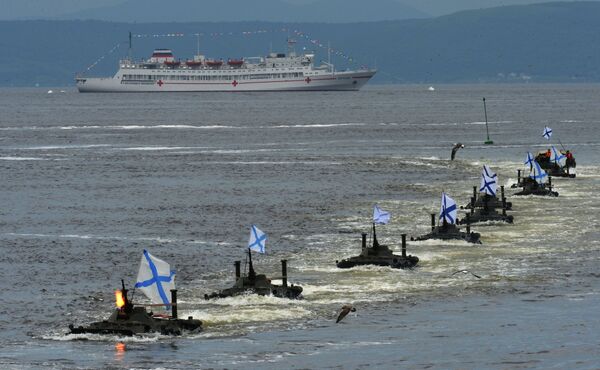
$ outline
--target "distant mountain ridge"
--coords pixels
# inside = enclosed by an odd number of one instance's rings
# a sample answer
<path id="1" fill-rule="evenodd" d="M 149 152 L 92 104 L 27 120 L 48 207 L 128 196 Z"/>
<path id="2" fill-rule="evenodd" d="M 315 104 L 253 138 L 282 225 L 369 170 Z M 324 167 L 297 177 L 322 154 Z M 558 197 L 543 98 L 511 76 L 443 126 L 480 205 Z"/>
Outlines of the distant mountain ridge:
<path id="1" fill-rule="evenodd" d="M 109 76 L 116 73 L 118 58 L 127 55 L 127 32 L 152 35 L 180 32 L 189 36 L 134 38 L 134 54 L 136 58 L 148 57 L 154 47 L 172 48 L 179 58 L 191 57 L 196 51 L 195 33 L 202 32 L 206 34 L 201 40 L 201 49 L 206 56 L 221 58 L 264 55 L 271 43 L 275 50 L 283 50 L 290 30 L 300 30 L 325 45 L 329 42 L 335 50 L 341 50 L 355 62 L 334 54 L 333 61 L 338 68 L 363 64 L 377 65 L 379 71 L 372 83 L 513 82 L 600 82 L 600 21 L 600 2 L 557 2 L 525 6 L 511 6 L 464 12 L 431 19 L 341 24 L 244 22 L 214 23 L 156 23 L 140 24 L 93 21 L 24 21 L 0 22 L 0 43 L 5 51 L 0 56 L 0 86 L 63 85 L 73 85 L 73 76 L 97 60 L 98 64 L 86 73 L 91 75 Z M 299 37 L 298 48 L 317 51 L 317 59 L 327 59 L 326 51 Z M 264 33 L 242 36 L 242 31 L 268 30 Z M 119 42 L 122 46 L 110 55 L 106 53 Z"/>
<path id="2" fill-rule="evenodd" d="M 316 0 L 312 3 L 306 4 L 294 4 L 280 0 L 241 0 L 213 1 L 208 4 L 204 1 L 190 0 L 179 0 L 165 8 L 166 2 L 162 0 L 128 0 L 123 3 L 110 6 L 64 14 L 58 18 L 64 19 L 99 20 L 122 22 L 214 22 L 257 21 L 292 22 L 327 22 L 342 23 L 370 21 L 392 20 L 429 17 L 425 13 L 394 0 Z"/>

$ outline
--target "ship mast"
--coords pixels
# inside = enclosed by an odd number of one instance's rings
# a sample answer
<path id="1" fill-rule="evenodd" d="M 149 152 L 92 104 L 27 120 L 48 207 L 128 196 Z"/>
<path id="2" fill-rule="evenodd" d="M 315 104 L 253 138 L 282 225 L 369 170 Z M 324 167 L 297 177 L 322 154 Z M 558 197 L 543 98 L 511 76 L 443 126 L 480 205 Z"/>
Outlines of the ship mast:
<path id="1" fill-rule="evenodd" d="M 332 73 L 333 73 L 333 69 L 331 63 L 331 51 L 330 42 L 328 42 L 328 65 Z"/>
<path id="2" fill-rule="evenodd" d="M 289 34 L 287 40 L 288 52 L 288 56 L 296 56 L 295 46 L 296 42 L 297 41 L 289 37 Z"/>
<path id="3" fill-rule="evenodd" d="M 197 51 L 196 55 L 200 55 L 200 33 L 198 33 L 196 34 L 197 38 Z"/>
<path id="4" fill-rule="evenodd" d="M 129 61 L 132 62 L 132 32 L 129 32 L 129 40 L 128 57 Z"/>

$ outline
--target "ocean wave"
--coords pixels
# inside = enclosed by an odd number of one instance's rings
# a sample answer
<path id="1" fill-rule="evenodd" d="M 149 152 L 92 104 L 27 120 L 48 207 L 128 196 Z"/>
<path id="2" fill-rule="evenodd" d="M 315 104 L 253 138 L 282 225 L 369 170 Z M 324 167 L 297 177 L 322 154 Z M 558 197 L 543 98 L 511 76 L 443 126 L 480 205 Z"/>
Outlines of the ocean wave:
<path id="1" fill-rule="evenodd" d="M 0 235 L 15 237 L 47 238 L 54 239 L 58 238 L 69 239 L 99 240 L 113 240 L 136 241 L 148 242 L 167 243 L 203 244 L 211 244 L 211 242 L 198 240 L 185 240 L 172 238 L 154 237 L 136 237 L 114 236 L 86 235 L 88 234 L 51 234 L 29 233 L 4 233 Z M 214 244 L 223 245 L 228 245 L 228 243 L 220 242 Z"/>
<path id="2" fill-rule="evenodd" d="M 366 123 L 334 123 L 330 124 L 299 124 L 287 125 L 265 126 L 259 126 L 259 128 L 324 128 L 337 127 L 358 126 L 362 126 L 369 125 Z"/>
<path id="3" fill-rule="evenodd" d="M 206 126 L 198 125 L 72 125 L 68 126 L 38 126 L 6 127 L 0 128 L 0 131 L 10 131 L 33 130 L 133 130 L 156 129 L 202 129 L 206 130 L 211 129 L 241 129 L 246 127 L 223 125 L 204 125 Z"/>

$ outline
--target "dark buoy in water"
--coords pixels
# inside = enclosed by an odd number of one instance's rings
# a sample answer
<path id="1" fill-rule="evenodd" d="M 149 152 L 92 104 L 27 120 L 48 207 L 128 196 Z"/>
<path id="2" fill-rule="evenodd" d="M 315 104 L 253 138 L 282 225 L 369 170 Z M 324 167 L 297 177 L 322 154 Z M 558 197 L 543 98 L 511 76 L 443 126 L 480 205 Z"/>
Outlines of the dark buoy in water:
<path id="1" fill-rule="evenodd" d="M 261 253 L 265 252 L 266 235 L 253 224 L 251 228 L 250 240 L 248 244 L 248 275 L 241 275 L 241 261 L 235 261 L 235 282 L 232 287 L 208 294 L 205 294 L 205 299 L 222 298 L 246 294 L 255 294 L 264 296 L 271 295 L 281 298 L 300 299 L 303 288 L 294 284 L 288 285 L 287 278 L 287 260 L 281 260 L 282 274 L 282 285 L 275 285 L 263 274 L 257 274 L 254 269 L 252 261 L 251 249 Z"/>
<path id="2" fill-rule="evenodd" d="M 449 240 L 463 240 L 472 243 L 481 244 L 479 233 L 471 232 L 470 227 L 469 215 L 467 215 L 466 226 L 466 232 L 460 231 L 456 224 L 457 223 L 456 216 L 457 215 L 456 204 L 453 200 L 444 193 L 442 195 L 442 209 L 439 218 L 442 220 L 440 225 L 436 226 L 436 213 L 431 213 L 431 233 L 411 239 L 412 240 L 420 241 L 432 239 Z"/>
<path id="3" fill-rule="evenodd" d="M 486 141 L 484 141 L 484 144 L 488 145 L 493 144 L 493 142 L 490 138 L 489 135 L 488 122 L 486 105 L 486 101 L 485 97 L 483 97 L 484 113 L 485 117 L 485 121 L 487 137 Z"/>
<path id="4" fill-rule="evenodd" d="M 367 235 L 366 233 L 362 233 L 362 250 L 360 255 L 352 257 L 336 262 L 338 268 L 350 268 L 365 265 L 388 266 L 394 268 L 402 269 L 415 267 L 418 264 L 419 258 L 411 255 L 407 255 L 406 250 L 406 234 L 402 234 L 402 255 L 396 255 L 385 245 L 380 245 L 376 239 L 375 228 L 373 224 L 373 241 L 372 246 L 368 246 L 366 241 Z"/>
<path id="5" fill-rule="evenodd" d="M 181 335 L 184 331 L 197 332 L 202 330 L 202 322 L 189 316 L 188 319 L 179 319 L 177 311 L 177 290 L 171 290 L 171 300 L 170 304 L 171 312 L 171 316 L 161 315 L 155 315 L 143 306 L 134 305 L 128 298 L 128 292 L 122 280 L 122 289 L 116 291 L 117 309 L 112 313 L 108 319 L 99 322 L 95 322 L 87 326 L 80 326 L 76 327 L 69 325 L 70 334 L 108 334 L 130 336 L 148 333 L 159 333 L 165 335 Z M 153 306 L 164 306 L 162 305 L 150 305 Z"/>

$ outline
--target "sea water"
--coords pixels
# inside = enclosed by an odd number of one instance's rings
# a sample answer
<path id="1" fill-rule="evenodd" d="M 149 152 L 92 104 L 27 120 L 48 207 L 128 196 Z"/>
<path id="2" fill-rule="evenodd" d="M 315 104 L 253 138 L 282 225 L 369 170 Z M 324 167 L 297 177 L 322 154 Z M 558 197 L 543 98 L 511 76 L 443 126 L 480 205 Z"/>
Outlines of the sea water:
<path id="1" fill-rule="evenodd" d="M 360 92 L 160 94 L 80 94 L 73 90 L 52 94 L 40 89 L 0 89 L 0 368 L 127 368 L 146 369 L 217 368 L 439 368 L 599 368 L 600 216 L 600 126 L 599 85 L 441 85 L 431 92 L 424 86 L 369 86 Z M 431 212 L 437 212 L 442 190 L 462 204 L 467 204 L 485 163 L 497 173 L 513 206 L 514 224 L 473 225 L 473 230 L 482 234 L 482 246 L 456 241 L 408 242 L 408 253 L 420 257 L 419 267 L 409 271 L 369 266 L 340 271 L 334 261 L 360 253 L 360 233 L 369 231 L 373 204 L 393 214 L 390 224 L 377 228 L 379 241 L 398 251 L 402 232 L 414 237 L 429 232 Z M 204 332 L 175 338 L 157 335 L 130 338 L 92 335 L 67 335 L 69 324 L 81 325 L 106 318 L 114 308 L 114 293 L 122 279 L 132 288 L 144 248 L 176 268 L 181 317 L 193 316 L 204 321 Z M 288 280 L 304 287 L 303 301 L 251 296 L 205 301 L 203 295 L 234 284 L 233 260 L 243 260 L 251 223 L 268 233 L 267 254 L 254 256 L 256 271 L 279 277 L 281 258 L 289 259 Z M 549 144 L 573 150 L 577 163 L 577 179 L 552 179 L 559 198 L 513 197 L 510 187 L 528 152 L 544 151 Z M 335 325 L 336 314 L 344 303 L 353 303 L 358 311 Z M 482 98 L 486 98 L 491 145 L 487 145 Z M 555 130 L 549 143 L 541 136 L 545 125 Z M 459 141 L 465 145 L 450 162 L 451 147 Z M 482 277 L 452 273 L 465 268 Z M 133 299 L 144 300 L 138 291 Z"/>

